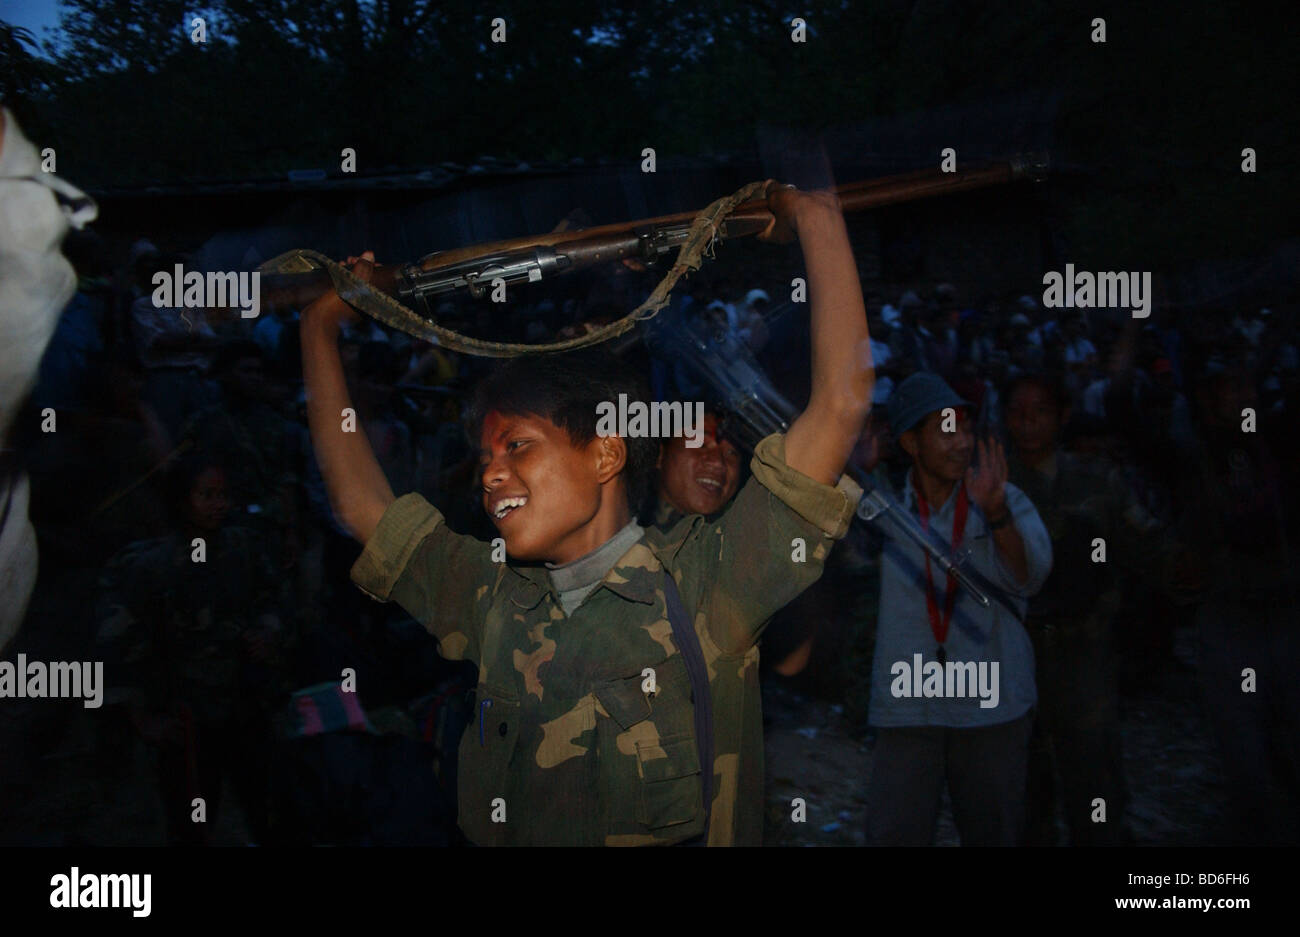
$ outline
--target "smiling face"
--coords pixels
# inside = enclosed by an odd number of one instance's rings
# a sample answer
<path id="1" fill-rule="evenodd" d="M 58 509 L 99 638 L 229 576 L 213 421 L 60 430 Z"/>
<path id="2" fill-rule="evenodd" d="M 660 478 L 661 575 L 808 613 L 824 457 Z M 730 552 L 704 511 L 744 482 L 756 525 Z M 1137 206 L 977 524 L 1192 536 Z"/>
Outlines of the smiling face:
<path id="1" fill-rule="evenodd" d="M 567 563 L 599 548 L 631 518 L 621 472 L 627 457 L 622 439 L 597 437 L 585 445 L 575 446 L 567 432 L 542 416 L 505 414 L 492 411 L 484 419 L 480 442 L 482 504 L 503 538 L 509 555 L 519 560 Z"/>
<path id="2" fill-rule="evenodd" d="M 974 445 L 974 438 L 967 408 L 956 408 L 955 428 L 951 431 L 943 431 L 943 410 L 932 411 L 919 425 L 902 434 L 898 442 L 914 459 L 917 467 L 931 476 L 944 482 L 954 483 L 961 480 L 970 466 Z"/>
<path id="3" fill-rule="evenodd" d="M 719 435 L 717 421 L 713 414 L 706 414 L 704 424 L 704 442 L 699 448 L 686 448 L 686 438 L 670 438 L 663 444 L 659 466 L 659 497 L 683 514 L 713 514 L 720 510 L 737 491 L 740 473 L 740 454 L 734 445 Z"/>

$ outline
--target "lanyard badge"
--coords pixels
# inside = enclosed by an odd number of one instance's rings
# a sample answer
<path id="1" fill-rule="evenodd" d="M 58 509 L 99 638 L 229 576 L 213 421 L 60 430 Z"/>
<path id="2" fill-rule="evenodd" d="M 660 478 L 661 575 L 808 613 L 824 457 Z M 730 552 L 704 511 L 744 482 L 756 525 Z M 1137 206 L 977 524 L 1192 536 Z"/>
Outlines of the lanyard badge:
<path id="1" fill-rule="evenodd" d="M 941 617 L 935 593 L 930 556 L 927 552 L 925 559 L 927 612 L 932 633 L 937 643 L 936 658 L 941 664 L 946 662 L 945 643 L 953 613 L 957 586 L 957 579 L 949 572 L 946 577 L 944 608 Z M 960 548 L 969 511 L 969 498 L 963 481 L 959 482 L 951 543 L 954 553 Z M 922 528 L 928 531 L 930 511 L 927 501 L 918 488 L 916 493 Z"/>

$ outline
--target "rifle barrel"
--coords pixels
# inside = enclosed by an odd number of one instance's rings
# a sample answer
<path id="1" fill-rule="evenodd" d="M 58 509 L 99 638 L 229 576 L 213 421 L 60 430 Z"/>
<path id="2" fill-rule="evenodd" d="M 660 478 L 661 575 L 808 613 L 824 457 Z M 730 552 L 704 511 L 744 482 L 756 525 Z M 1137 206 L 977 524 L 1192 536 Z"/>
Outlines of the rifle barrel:
<path id="1" fill-rule="evenodd" d="M 376 267 L 371 282 L 376 289 L 397 296 L 400 272 L 409 266 L 427 273 L 485 256 L 546 247 L 563 256 L 566 271 L 642 255 L 644 248 L 643 232 L 677 230 L 678 235 L 687 230 L 698 213 L 692 210 L 638 221 L 603 225 L 580 230 L 517 238 L 435 252 L 412 265 L 396 264 Z M 857 211 L 1007 183 L 1030 174 L 1041 166 L 1023 158 L 953 173 L 930 169 L 845 184 L 834 188 L 844 212 Z M 326 270 L 318 270 L 301 274 L 266 275 L 261 278 L 264 303 L 302 307 L 329 289 L 332 283 Z M 725 239 L 755 235 L 767 227 L 772 217 L 765 199 L 755 199 L 739 204 L 720 225 L 719 236 Z"/>
<path id="2" fill-rule="evenodd" d="M 843 211 L 854 211 L 1009 182 L 1018 176 L 1017 164 L 1003 163 L 987 167 L 948 173 L 937 170 L 924 170 L 841 185 L 835 188 Z M 638 239 L 631 233 L 633 229 L 687 227 L 695 220 L 698 210 L 660 216 L 631 223 L 614 223 L 574 231 L 516 238 L 433 253 L 422 259 L 418 265 L 426 271 L 472 258 L 478 254 L 504 252 L 543 245 L 558 248 L 593 241 L 608 242 L 611 261 L 629 256 Z M 740 204 L 726 216 L 726 237 L 743 236 L 763 230 L 772 218 L 765 199 L 754 199 Z"/>

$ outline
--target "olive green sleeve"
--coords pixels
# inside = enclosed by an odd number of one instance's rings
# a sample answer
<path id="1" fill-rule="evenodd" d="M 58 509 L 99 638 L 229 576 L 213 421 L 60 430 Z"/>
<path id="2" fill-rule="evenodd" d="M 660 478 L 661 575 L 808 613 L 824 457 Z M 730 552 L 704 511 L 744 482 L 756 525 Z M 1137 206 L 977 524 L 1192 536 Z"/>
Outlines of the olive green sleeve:
<path id="1" fill-rule="evenodd" d="M 786 461 L 784 434 L 772 434 L 761 441 L 756 447 L 751 467 L 755 478 L 777 498 L 804 521 L 816 527 L 831 539 L 842 539 L 847 533 L 863 491 L 848 475 L 842 475 L 835 486 L 829 486 L 813 479 L 790 467 Z"/>
<path id="2" fill-rule="evenodd" d="M 500 565 L 492 561 L 492 545 L 451 531 L 440 512 L 421 496 L 413 493 L 397 498 L 388 508 L 351 571 L 351 579 L 364 592 L 378 601 L 395 601 L 439 639 L 441 655 L 452 660 L 477 660 L 481 646 L 480 633 Z"/>
<path id="3" fill-rule="evenodd" d="M 845 475 L 832 487 L 800 473 L 785 462 L 785 435 L 773 433 L 757 445 L 751 464 L 753 475 L 720 518 L 712 524 L 701 525 L 682 549 L 682 566 L 702 570 L 702 580 L 696 583 L 698 614 L 704 614 L 709 636 L 725 654 L 743 654 L 756 642 L 767 620 L 819 578 L 832 545 L 847 533 L 863 490 Z"/>

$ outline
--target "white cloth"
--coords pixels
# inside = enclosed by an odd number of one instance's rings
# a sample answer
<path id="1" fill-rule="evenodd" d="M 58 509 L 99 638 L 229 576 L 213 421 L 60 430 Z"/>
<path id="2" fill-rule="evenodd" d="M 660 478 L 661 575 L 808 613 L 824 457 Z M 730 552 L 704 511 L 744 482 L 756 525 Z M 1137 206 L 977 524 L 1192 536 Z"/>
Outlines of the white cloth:
<path id="1" fill-rule="evenodd" d="M 86 198 L 77 189 L 41 170 L 39 153 L 22 132 L 10 111 L 4 110 L 5 130 L 0 156 L 0 440 L 6 439 L 19 406 L 35 384 L 41 358 L 54 332 L 62 310 L 75 291 L 76 275 L 70 263 L 60 254 L 59 247 L 69 227 L 69 218 L 59 206 L 54 190 L 72 198 Z M 25 475 L 0 479 L 0 623 L 0 650 L 11 640 L 23 618 L 37 571 L 36 537 L 27 513 L 28 483 Z M 71 219 L 78 227 L 95 216 L 94 204 L 87 200 Z"/>
<path id="2" fill-rule="evenodd" d="M 29 484 L 26 474 L 19 474 L 0 496 L 0 595 L 5 597 L 0 604 L 0 651 L 5 647 L 16 633 L 23 619 L 38 571 L 36 532 L 28 517 Z"/>
<path id="3" fill-rule="evenodd" d="M 50 189 L 40 183 L 46 174 L 41 172 L 39 155 L 7 109 L 4 144 L 0 154 L 0 346 L 5 352 L 0 357 L 0 438 L 7 434 L 17 407 L 34 384 L 42 354 L 55 329 L 62 309 L 75 291 L 76 275 L 70 263 L 58 251 L 69 224 Z"/>

